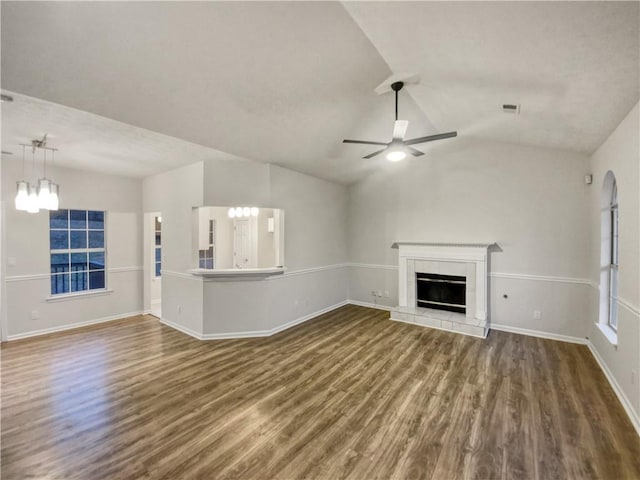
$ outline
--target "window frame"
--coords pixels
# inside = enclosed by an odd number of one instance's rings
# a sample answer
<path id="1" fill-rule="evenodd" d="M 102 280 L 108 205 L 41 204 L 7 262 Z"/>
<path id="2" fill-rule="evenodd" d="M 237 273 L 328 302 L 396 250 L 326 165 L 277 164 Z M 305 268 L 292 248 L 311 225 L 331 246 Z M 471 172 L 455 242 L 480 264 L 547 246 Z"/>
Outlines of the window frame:
<path id="1" fill-rule="evenodd" d="M 50 299 L 57 299 L 67 297 L 76 297 L 86 295 L 102 294 L 110 291 L 108 288 L 108 247 L 107 242 L 108 212 L 104 210 L 68 208 L 59 210 L 65 210 L 67 213 L 67 224 L 66 228 L 52 228 L 51 223 L 51 214 L 58 211 L 53 211 L 49 212 L 49 287 Z M 64 254 L 69 255 L 69 268 L 67 272 L 54 273 L 51 266 L 52 256 L 57 254 Z M 51 231 L 67 231 L 67 248 L 63 249 L 56 249 L 52 248 L 51 239 Z M 67 292 L 53 293 L 53 287 L 54 275 L 69 275 L 69 288 Z M 80 290 L 71 290 L 71 277 L 73 273 L 86 273 L 87 277 L 86 283 L 87 288 Z M 71 265 L 71 257 L 74 253 L 79 254 L 86 254 L 87 262 L 86 270 L 77 271 L 73 271 Z M 71 235 L 73 231 L 84 231 L 86 236 L 86 246 L 82 248 L 71 248 Z M 85 212 L 85 227 L 82 229 L 71 227 L 71 211 L 81 211 Z M 103 229 L 90 228 L 89 223 L 89 212 L 97 212 L 102 213 L 103 219 Z M 104 264 L 102 269 L 91 270 L 89 258 L 91 253 L 102 253 L 104 260 Z M 92 231 L 102 231 L 103 237 L 103 247 L 89 247 L 89 233 Z M 90 272 L 103 272 L 104 283 L 103 287 L 90 289 Z"/>
<path id="2" fill-rule="evenodd" d="M 614 178 L 609 209 L 609 234 L 610 242 L 608 272 L 608 289 L 607 296 L 608 300 L 607 325 L 609 327 L 617 333 L 618 325 L 618 298 L 619 248 L 619 213 L 617 199 L 617 183 Z"/>
<path id="3" fill-rule="evenodd" d="M 154 240 L 153 273 L 154 279 L 160 279 L 162 276 L 161 268 L 162 270 L 162 222 L 158 220 L 162 215 L 154 215 Z M 160 243 L 155 243 L 159 235 Z"/>

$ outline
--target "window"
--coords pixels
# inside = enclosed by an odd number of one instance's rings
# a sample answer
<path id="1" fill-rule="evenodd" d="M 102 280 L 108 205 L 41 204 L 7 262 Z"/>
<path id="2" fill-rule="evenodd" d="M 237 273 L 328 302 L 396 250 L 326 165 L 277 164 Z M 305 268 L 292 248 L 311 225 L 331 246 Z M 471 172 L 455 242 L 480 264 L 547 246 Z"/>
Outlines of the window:
<path id="1" fill-rule="evenodd" d="M 155 220 L 155 254 L 154 258 L 155 266 L 155 277 L 160 277 L 161 275 L 161 226 L 162 218 L 156 215 Z"/>
<path id="2" fill-rule="evenodd" d="M 209 248 L 206 250 L 199 250 L 199 268 L 213 269 L 215 265 L 215 221 L 213 220 L 209 220 L 209 235 L 208 242 Z"/>
<path id="3" fill-rule="evenodd" d="M 608 316 L 607 323 L 612 329 L 617 331 L 617 302 L 618 280 L 618 227 L 619 223 L 617 197 L 617 185 L 614 178 L 611 197 L 609 205 L 609 235 L 610 239 L 609 260 L 609 269 Z"/>
<path id="4" fill-rule="evenodd" d="M 617 345 L 618 316 L 619 258 L 619 214 L 617 181 L 612 171 L 608 171 L 604 178 L 600 202 L 601 224 L 600 288 L 599 319 L 597 326 L 603 334 L 612 344 Z"/>
<path id="5" fill-rule="evenodd" d="M 91 290 L 106 289 L 105 211 L 71 210 L 50 211 L 50 255 L 51 277 L 51 294 L 54 295 Z"/>

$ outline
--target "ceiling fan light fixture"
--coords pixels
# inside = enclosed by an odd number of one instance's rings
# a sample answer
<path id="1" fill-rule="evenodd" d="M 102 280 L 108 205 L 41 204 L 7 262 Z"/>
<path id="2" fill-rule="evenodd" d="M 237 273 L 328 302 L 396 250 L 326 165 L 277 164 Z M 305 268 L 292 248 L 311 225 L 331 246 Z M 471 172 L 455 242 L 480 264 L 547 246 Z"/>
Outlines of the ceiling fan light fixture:
<path id="1" fill-rule="evenodd" d="M 393 150 L 387 153 L 386 157 L 389 161 L 393 162 L 397 162 L 405 159 L 406 158 L 406 154 L 403 150 L 399 149 L 397 150 Z"/>

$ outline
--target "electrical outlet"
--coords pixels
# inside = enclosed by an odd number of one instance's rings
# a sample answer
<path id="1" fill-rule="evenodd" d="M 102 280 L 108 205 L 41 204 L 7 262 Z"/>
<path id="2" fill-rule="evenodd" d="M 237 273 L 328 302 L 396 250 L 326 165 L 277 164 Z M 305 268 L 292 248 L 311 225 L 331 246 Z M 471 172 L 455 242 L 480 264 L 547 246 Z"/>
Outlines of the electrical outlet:
<path id="1" fill-rule="evenodd" d="M 533 318 L 537 320 L 540 320 L 541 318 L 541 311 L 535 310 L 533 313 Z"/>
<path id="2" fill-rule="evenodd" d="M 37 310 L 33 310 L 31 313 L 31 318 L 32 320 L 36 320 L 40 318 L 39 315 L 39 311 Z"/>

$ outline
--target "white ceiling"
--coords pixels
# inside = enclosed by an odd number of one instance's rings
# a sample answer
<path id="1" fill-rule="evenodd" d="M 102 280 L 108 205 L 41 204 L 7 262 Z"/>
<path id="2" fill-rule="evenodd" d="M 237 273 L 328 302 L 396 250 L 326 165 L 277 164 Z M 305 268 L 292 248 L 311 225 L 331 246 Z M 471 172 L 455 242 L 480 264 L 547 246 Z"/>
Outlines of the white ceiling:
<path id="1" fill-rule="evenodd" d="M 392 96 L 377 96 L 372 90 L 393 72 L 419 73 L 422 84 L 409 87 L 401 98 L 400 116 L 410 120 L 409 137 L 457 129 L 461 136 L 444 144 L 474 137 L 591 153 L 639 100 L 639 4 L 635 2 L 349 2 L 344 4 L 313 2 L 2 2 L 2 88 L 19 94 L 13 104 L 2 103 L 2 150 L 16 151 L 16 142 L 48 132 L 61 149 L 61 162 L 77 167 L 140 177 L 221 153 L 277 164 L 346 184 L 363 177 L 384 160 L 361 160 L 371 148 L 341 144 L 342 138 L 389 139 L 393 122 Z M 505 102 L 522 103 L 521 116 L 501 114 L 498 107 Z"/>
<path id="2" fill-rule="evenodd" d="M 60 149 L 54 156 L 56 165 L 83 170 L 89 170 L 117 175 L 143 178 L 158 172 L 209 159 L 229 159 L 237 157 L 176 138 L 133 126 L 83 111 L 15 93 L 9 92 L 14 98 L 14 103 L 2 103 L 2 149 L 14 154 L 7 159 L 22 161 L 22 144 L 30 144 L 32 140 L 41 138 L 46 132 L 48 146 Z M 26 159 L 31 160 L 31 152 L 27 149 Z"/>
<path id="3" fill-rule="evenodd" d="M 603 142 L 638 101 L 640 94 L 640 3 L 636 2 L 346 2 L 345 6 L 394 72 L 413 71 L 421 77 L 422 84 L 410 87 L 411 94 L 436 128 L 442 131 L 457 129 L 463 135 L 508 142 L 570 150 L 590 154 Z M 521 104 L 521 114 L 517 116 L 501 113 L 500 106 L 505 103 Z"/>

